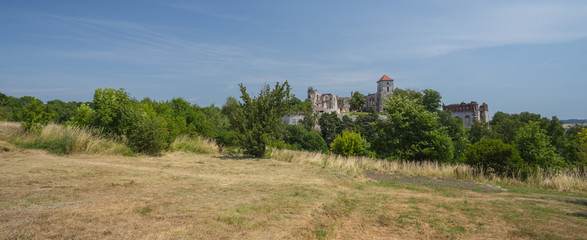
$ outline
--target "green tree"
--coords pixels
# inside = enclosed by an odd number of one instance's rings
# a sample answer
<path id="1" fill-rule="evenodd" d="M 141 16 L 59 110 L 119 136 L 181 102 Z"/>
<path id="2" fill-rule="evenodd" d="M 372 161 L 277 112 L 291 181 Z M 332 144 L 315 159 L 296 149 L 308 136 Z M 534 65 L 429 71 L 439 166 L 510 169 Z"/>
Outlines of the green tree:
<path id="1" fill-rule="evenodd" d="M 491 129 L 489 128 L 489 124 L 484 122 L 476 121 L 475 120 L 468 131 L 468 137 L 469 141 L 473 144 L 481 140 L 482 139 L 489 138 L 493 138 L 493 133 Z"/>
<path id="2" fill-rule="evenodd" d="M 548 137 L 543 129 L 541 129 L 538 122 L 531 121 L 523 126 L 520 130 L 515 139 L 515 143 L 523 160 L 531 167 L 551 168 L 554 167 L 562 167 L 564 164 L 555 152 L 555 148 L 552 146 Z"/>
<path id="3" fill-rule="evenodd" d="M 132 113 L 128 111 L 131 100 L 123 88 L 118 90 L 109 88 L 102 89 L 100 88 L 95 90 L 93 101 L 93 106 L 94 112 L 91 126 L 101 128 L 107 133 L 113 133 L 119 136 L 125 135 L 136 120 L 134 119 Z"/>
<path id="4" fill-rule="evenodd" d="M 437 115 L 426 110 L 420 101 L 399 95 L 388 99 L 386 103 L 385 109 L 390 119 L 383 123 L 383 134 L 380 135 L 375 148 L 378 155 L 397 159 L 414 160 L 432 160 L 445 162 L 452 159 L 454 149 L 450 138 L 446 132 L 445 128 L 440 126 Z"/>
<path id="5" fill-rule="evenodd" d="M 466 152 L 466 162 L 467 164 L 481 168 L 486 172 L 495 173 L 502 175 L 506 175 L 509 173 L 515 173 L 525 168 L 526 166 L 519 154 L 518 150 L 512 145 L 505 143 L 499 139 L 481 139 L 481 140 L 472 145 Z"/>
<path id="6" fill-rule="evenodd" d="M 548 121 L 544 121 L 544 124 L 540 127 L 545 130 L 547 135 L 550 139 L 552 144 L 556 149 L 557 154 L 562 155 L 564 154 L 565 148 L 567 144 L 565 136 L 565 130 L 563 126 L 562 122 L 560 122 L 556 116 L 554 116 Z M 546 120 L 546 118 L 543 119 Z"/>
<path id="7" fill-rule="evenodd" d="M 304 116 L 304 118 L 302 119 L 300 124 L 306 128 L 308 131 L 313 130 L 316 124 L 317 118 L 316 120 L 316 115 L 313 110 L 312 107 L 312 103 L 309 101 L 303 101 L 305 102 L 299 102 L 295 104 L 292 110 L 293 114 L 299 114 Z"/>
<path id="8" fill-rule="evenodd" d="M 426 89 L 421 92 L 423 92 L 422 103 L 426 109 L 427 110 L 431 112 L 438 112 L 441 106 L 441 100 L 442 98 L 439 92 L 431 89 Z"/>
<path id="9" fill-rule="evenodd" d="M 337 112 L 332 112 L 330 113 L 323 113 L 320 117 L 318 121 L 320 128 L 321 134 L 323 138 L 326 142 L 328 144 L 330 144 L 334 139 L 341 131 L 341 120 L 336 113 Z"/>
<path id="10" fill-rule="evenodd" d="M 342 118 L 341 124 L 340 127 L 340 131 L 344 131 L 345 130 L 350 131 L 354 131 L 355 129 L 355 124 L 352 120 L 348 115 L 344 115 Z"/>
<path id="11" fill-rule="evenodd" d="M 91 126 L 93 117 L 94 117 L 95 112 L 88 104 L 84 103 L 82 103 L 78 108 L 75 115 L 72 118 L 69 123 L 70 124 L 77 126 Z"/>
<path id="12" fill-rule="evenodd" d="M 19 108 L 19 99 L 11 96 L 8 96 L 2 93 L 0 93 L 0 120 L 9 121 L 16 121 L 16 116 L 14 115 L 15 111 L 15 108 Z"/>
<path id="13" fill-rule="evenodd" d="M 350 101 L 350 110 L 353 111 L 362 111 L 366 103 L 366 99 L 365 99 L 364 95 L 357 91 L 352 94 L 352 97 Z"/>
<path id="14" fill-rule="evenodd" d="M 501 112 L 496 112 L 493 117 L 489 124 L 490 125 L 495 137 L 501 139 L 506 143 L 514 143 L 515 138 L 520 128 L 523 124 L 517 117 Z"/>
<path id="15" fill-rule="evenodd" d="M 225 104 L 223 104 L 221 112 L 230 119 L 240 107 L 240 104 L 236 98 L 232 97 L 228 97 L 226 100 Z"/>
<path id="16" fill-rule="evenodd" d="M 372 108 L 368 108 L 368 114 L 359 115 L 355 122 L 355 127 L 359 133 L 367 139 L 371 143 L 375 139 L 381 128 L 382 121 L 379 116 L 379 114 Z"/>
<path id="17" fill-rule="evenodd" d="M 225 103 L 222 107 L 221 112 L 228 120 L 228 124 L 227 124 L 226 128 L 220 130 L 214 139 L 221 148 L 225 146 L 234 146 L 238 145 L 238 133 L 232 128 L 230 119 L 235 118 L 235 114 L 240 107 L 238 100 L 233 97 L 228 97 Z"/>
<path id="18" fill-rule="evenodd" d="M 202 111 L 206 117 L 206 118 L 210 124 L 211 131 L 210 138 L 216 138 L 220 132 L 224 130 L 229 129 L 230 126 L 229 121 L 227 116 L 223 114 L 221 109 L 213 105 L 210 105 L 210 106 L 202 108 Z"/>
<path id="19" fill-rule="evenodd" d="M 64 123 L 70 120 L 76 114 L 77 110 L 81 103 L 73 102 L 69 102 L 67 103 L 60 100 L 53 100 L 47 102 L 47 110 L 54 116 L 55 116 L 53 120 L 54 121 L 58 123 Z"/>
<path id="20" fill-rule="evenodd" d="M 577 166 L 587 167 L 587 127 L 576 125 L 566 131 L 566 136 L 565 157 L 568 163 Z"/>
<path id="21" fill-rule="evenodd" d="M 351 131 L 347 131 L 345 130 L 339 135 L 334 139 L 330 146 L 333 153 L 345 156 L 369 156 L 371 157 L 375 155 L 369 151 L 370 146 L 368 142 L 358 133 Z"/>
<path id="22" fill-rule="evenodd" d="M 45 106 L 42 101 L 37 99 L 33 97 L 24 107 L 19 114 L 19 119 L 21 120 L 21 124 L 22 128 L 26 131 L 40 131 L 44 125 L 45 125 L 52 119 L 52 115 L 48 113 L 46 104 Z"/>
<path id="23" fill-rule="evenodd" d="M 293 149 L 298 150 L 304 150 L 318 152 L 323 152 L 327 151 L 327 146 L 324 140 L 317 132 L 312 130 L 308 130 L 304 127 L 300 125 L 288 125 L 285 129 L 284 140 L 286 143 L 291 145 Z"/>
<path id="24" fill-rule="evenodd" d="M 452 139 L 452 141 L 454 148 L 454 154 L 453 161 L 458 162 L 463 162 L 465 159 L 465 154 L 470 145 L 470 141 L 467 137 L 467 133 L 464 126 L 462 121 L 452 116 L 451 112 L 442 111 L 438 111 L 437 113 L 440 125 L 446 128 L 448 136 Z"/>
<path id="25" fill-rule="evenodd" d="M 303 116 L 304 114 L 304 118 L 301 121 L 301 125 L 305 127 L 309 131 L 314 129 L 316 125 L 317 121 L 317 119 L 316 115 L 313 110 L 310 109 L 309 111 L 304 111 Z"/>
<path id="26" fill-rule="evenodd" d="M 239 143 L 246 153 L 255 157 L 263 157 L 265 153 L 267 144 L 276 141 L 282 128 L 281 118 L 290 111 L 290 103 L 291 97 L 290 92 L 291 88 L 287 81 L 283 84 L 277 82 L 273 90 L 267 85 L 261 89 L 259 96 L 252 98 L 248 94 L 244 85 L 240 84 L 241 95 L 242 102 L 236 110 L 230 119 L 231 125 L 239 134 Z"/>
<path id="27" fill-rule="evenodd" d="M 396 96 L 402 96 L 405 98 L 412 100 L 417 100 L 421 101 L 423 96 L 421 92 L 411 89 L 401 89 L 397 88 L 396 90 L 395 88 L 393 95 Z"/>

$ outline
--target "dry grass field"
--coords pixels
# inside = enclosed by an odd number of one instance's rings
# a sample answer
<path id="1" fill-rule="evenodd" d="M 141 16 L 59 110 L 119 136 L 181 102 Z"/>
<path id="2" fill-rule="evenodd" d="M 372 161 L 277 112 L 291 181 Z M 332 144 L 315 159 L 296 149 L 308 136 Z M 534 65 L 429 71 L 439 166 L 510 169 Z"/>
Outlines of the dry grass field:
<path id="1" fill-rule="evenodd" d="M 361 175 L 313 164 L 295 163 L 270 159 L 254 159 L 186 153 L 171 153 L 158 157 L 127 157 L 112 155 L 79 155 L 59 156 L 39 150 L 21 150 L 3 141 L 0 153 L 0 239 L 423 239 L 587 239 L 587 194 L 581 191 L 572 192 L 480 184 L 469 180 L 461 180 L 439 177 L 411 176 L 398 173 L 369 172 Z"/>

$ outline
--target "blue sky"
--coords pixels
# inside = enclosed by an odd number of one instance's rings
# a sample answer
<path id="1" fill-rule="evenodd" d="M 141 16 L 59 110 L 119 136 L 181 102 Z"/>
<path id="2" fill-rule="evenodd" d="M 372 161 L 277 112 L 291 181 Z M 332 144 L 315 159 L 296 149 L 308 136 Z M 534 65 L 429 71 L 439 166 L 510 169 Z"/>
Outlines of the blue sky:
<path id="1" fill-rule="evenodd" d="M 512 113 L 527 111 L 549 117 L 555 115 L 562 119 L 587 117 L 587 1 L 480 1 L 476 0 L 370 1 L 168 1 L 159 0 L 125 1 L 20 1 L 2 1 L 0 11 L 0 93 L 18 97 L 28 95 L 44 100 L 91 101 L 95 88 L 123 88 L 137 99 L 148 97 L 160 100 L 182 97 L 201 106 L 213 104 L 221 106 L 229 96 L 240 96 L 237 84 L 243 82 L 253 93 L 264 85 L 288 80 L 298 98 L 305 100 L 307 87 L 312 86 L 320 92 L 346 96 L 356 90 L 366 94 L 376 91 L 376 81 L 384 74 L 394 78 L 396 87 L 421 90 L 429 88 L 441 92 L 445 104 L 474 101 L 488 103 L 491 116 L 497 111 Z"/>

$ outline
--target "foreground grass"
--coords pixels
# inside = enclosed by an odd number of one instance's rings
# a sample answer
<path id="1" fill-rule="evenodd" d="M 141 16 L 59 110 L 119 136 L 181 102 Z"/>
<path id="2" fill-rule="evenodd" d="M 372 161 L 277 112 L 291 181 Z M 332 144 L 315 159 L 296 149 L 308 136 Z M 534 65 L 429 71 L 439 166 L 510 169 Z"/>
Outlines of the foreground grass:
<path id="1" fill-rule="evenodd" d="M 298 164 L 268 159 L 259 160 L 187 153 L 173 153 L 158 157 L 136 157 L 85 155 L 58 156 L 38 150 L 22 150 L 8 146 L 0 155 L 0 238 L 5 239 L 296 239 L 404 239 L 408 238 L 469 239 L 510 239 L 549 238 L 580 239 L 587 235 L 587 195 L 583 192 L 565 192 L 505 185 L 488 188 L 463 188 L 458 185 L 427 184 L 422 182 L 438 182 L 439 177 L 430 176 L 424 181 L 404 181 L 409 175 L 398 175 L 387 180 L 371 181 L 328 164 Z"/>

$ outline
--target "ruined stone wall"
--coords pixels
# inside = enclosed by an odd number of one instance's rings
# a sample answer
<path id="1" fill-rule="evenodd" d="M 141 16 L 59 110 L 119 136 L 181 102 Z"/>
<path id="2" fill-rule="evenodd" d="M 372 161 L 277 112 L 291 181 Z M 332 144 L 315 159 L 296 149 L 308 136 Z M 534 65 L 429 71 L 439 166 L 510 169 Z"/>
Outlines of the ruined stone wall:
<path id="1" fill-rule="evenodd" d="M 463 102 L 459 104 L 443 105 L 443 111 L 450 111 L 452 116 L 461 119 L 466 127 L 471 127 L 474 121 L 487 122 L 489 121 L 488 105 L 484 102 L 480 107 L 477 102 L 473 101 L 469 103 Z"/>
<path id="2" fill-rule="evenodd" d="M 351 97 L 338 97 L 338 102 L 339 112 L 350 112 L 350 103 Z"/>
<path id="3" fill-rule="evenodd" d="M 338 98 L 332 94 L 320 94 L 314 89 L 311 86 L 308 90 L 308 98 L 312 103 L 312 108 L 317 112 L 331 112 L 336 111 L 337 113 L 344 112 L 350 112 L 350 101 L 352 97 L 344 97 Z M 377 82 L 377 93 L 365 96 L 366 101 L 365 108 L 373 107 L 376 111 L 383 112 L 384 104 L 389 95 L 392 95 L 394 91 L 394 80 L 385 75 Z"/>
<path id="4" fill-rule="evenodd" d="M 312 109 L 316 112 L 327 112 L 325 113 L 335 112 L 339 113 L 340 111 L 338 105 L 338 101 L 336 96 L 332 94 L 329 93 L 325 94 L 319 94 L 318 91 L 310 87 L 308 90 L 308 98 L 312 103 Z"/>
<path id="5" fill-rule="evenodd" d="M 369 95 L 365 96 L 366 101 L 365 108 L 367 109 L 371 107 L 373 107 L 377 112 L 378 108 L 378 95 L 376 94 L 367 94 Z"/>
<path id="6" fill-rule="evenodd" d="M 304 119 L 304 115 L 285 115 L 282 119 L 282 123 L 290 125 L 297 125 L 301 124 L 302 120 Z"/>

